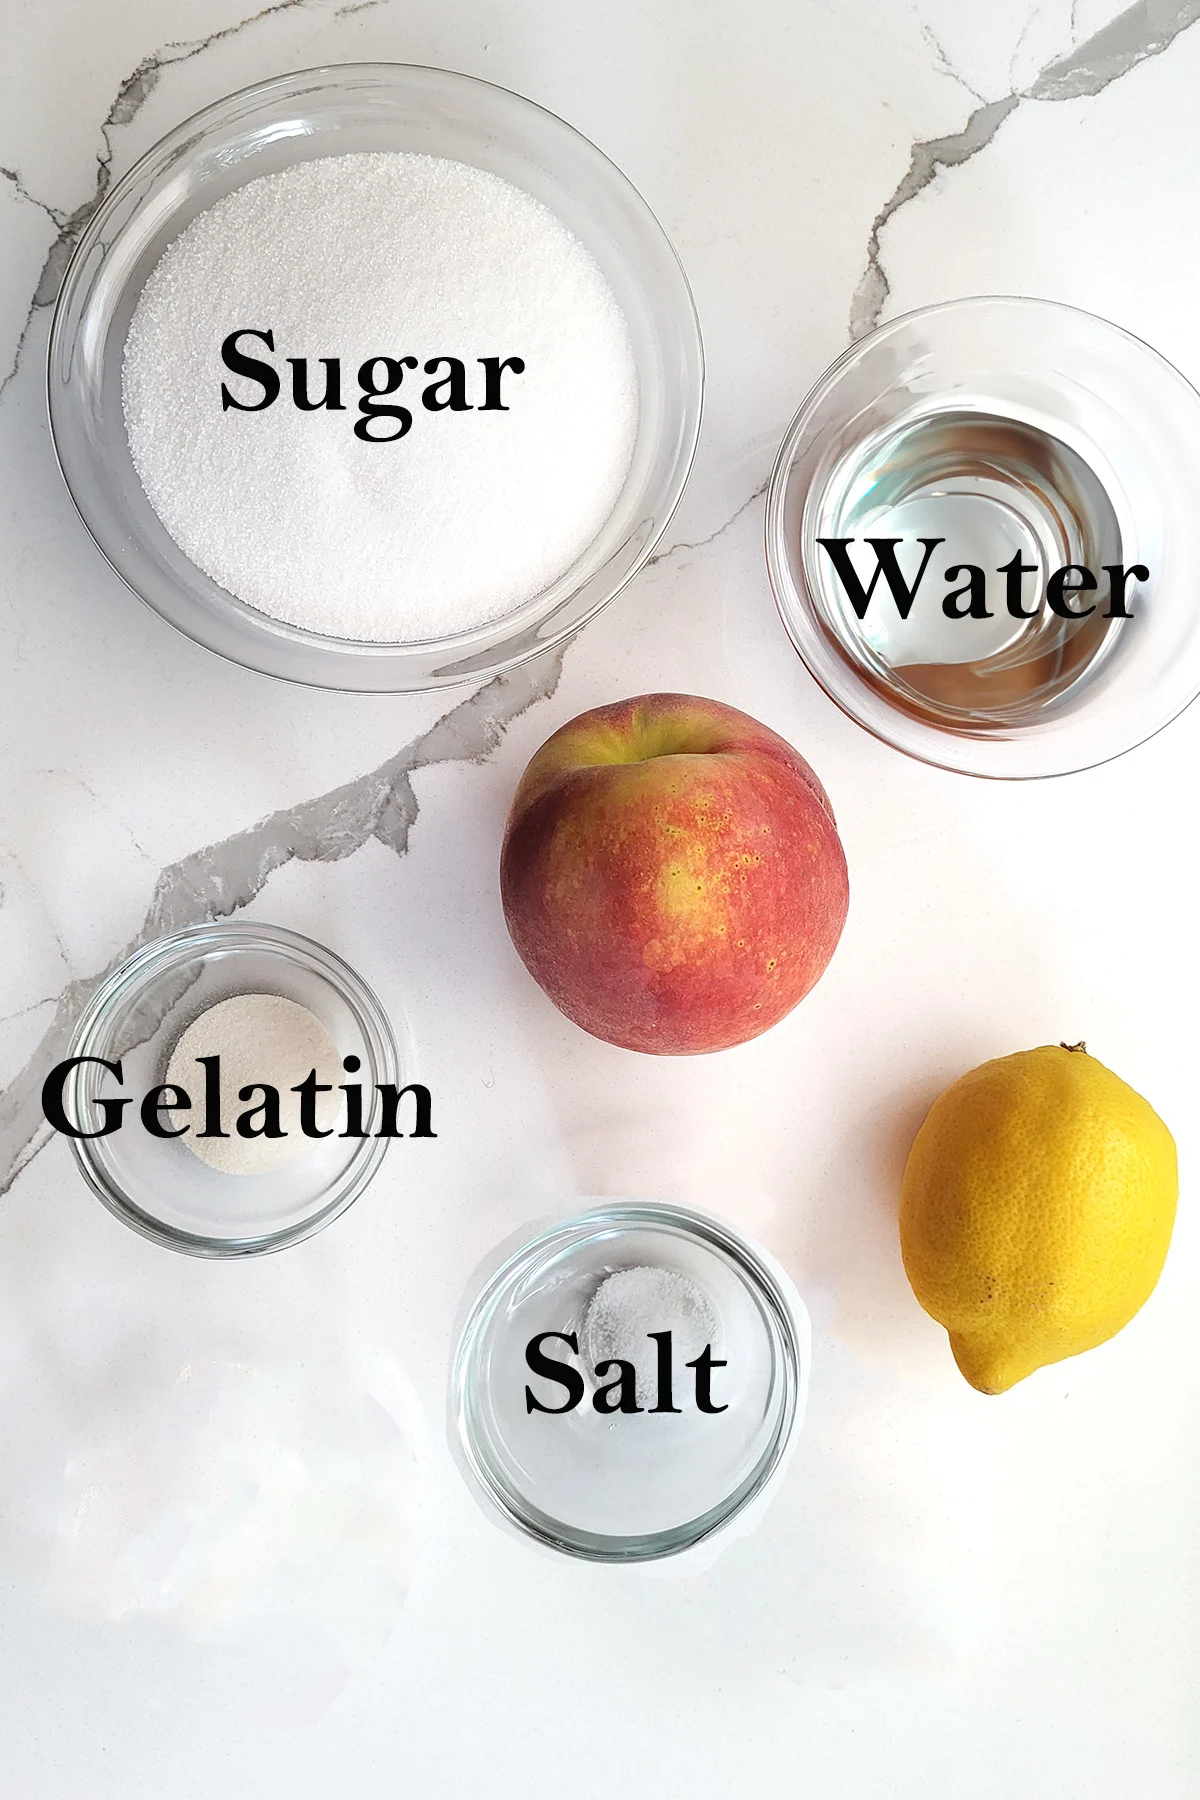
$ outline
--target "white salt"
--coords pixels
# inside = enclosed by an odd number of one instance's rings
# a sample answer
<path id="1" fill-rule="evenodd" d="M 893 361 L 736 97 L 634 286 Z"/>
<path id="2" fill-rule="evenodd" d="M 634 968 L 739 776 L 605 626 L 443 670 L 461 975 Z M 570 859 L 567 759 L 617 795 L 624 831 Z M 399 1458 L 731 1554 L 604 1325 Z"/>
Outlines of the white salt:
<path id="1" fill-rule="evenodd" d="M 236 597 L 263 613 L 315 632 L 369 641 L 410 642 L 461 632 L 502 617 L 555 582 L 592 543 L 611 513 L 630 465 L 638 419 L 637 373 L 627 322 L 598 265 L 561 220 L 533 196 L 495 175 L 451 160 L 403 152 L 317 158 L 250 181 L 197 217 L 167 249 L 145 283 L 127 335 L 123 399 L 130 449 L 146 494 L 166 529 L 192 561 Z M 384 404 L 404 404 L 412 413 L 411 429 L 394 443 L 358 438 L 359 367 L 370 358 L 418 359 Z M 262 411 L 222 409 L 221 383 L 243 403 L 262 399 L 263 387 L 223 364 L 220 347 L 230 332 L 271 330 L 273 353 L 258 338 L 239 338 L 240 352 L 271 364 L 282 380 L 280 396 Z M 427 411 L 420 406 L 427 361 L 450 356 L 466 363 L 472 411 Z M 291 358 L 308 358 L 308 397 L 324 396 L 323 358 L 340 358 L 343 410 L 301 410 L 293 403 Z M 483 410 L 483 358 L 520 358 L 526 367 L 501 376 L 502 410 Z"/>
<path id="2" fill-rule="evenodd" d="M 193 1109 L 171 1111 L 172 1127 L 187 1123 L 190 1129 L 179 1141 L 210 1166 L 229 1175 L 261 1175 L 289 1166 L 318 1146 L 301 1131 L 300 1097 L 290 1090 L 315 1070 L 319 1081 L 334 1091 L 315 1095 L 314 1118 L 319 1131 L 334 1131 L 341 1114 L 341 1059 L 324 1024 L 304 1006 L 278 995 L 253 993 L 232 996 L 209 1007 L 184 1030 L 170 1057 L 164 1080 L 188 1093 Z M 279 1094 L 279 1123 L 285 1137 L 241 1136 L 236 1129 L 238 1114 L 255 1108 L 264 1098 L 260 1091 L 245 1102 L 238 1097 L 242 1088 L 273 1086 Z M 206 1069 L 198 1059 L 219 1056 L 221 1127 L 227 1136 L 203 1137 Z M 262 1113 L 251 1122 L 262 1124 Z"/>
<path id="3" fill-rule="evenodd" d="M 635 1266 L 614 1272 L 602 1280 L 587 1306 L 581 1334 L 581 1350 L 590 1369 L 607 1360 L 623 1360 L 632 1364 L 637 1372 L 637 1397 L 644 1404 L 657 1388 L 657 1347 L 649 1334 L 671 1331 L 674 1362 L 677 1369 L 701 1354 L 707 1345 L 714 1345 L 719 1323 L 712 1301 L 696 1283 L 675 1269 L 653 1266 Z"/>

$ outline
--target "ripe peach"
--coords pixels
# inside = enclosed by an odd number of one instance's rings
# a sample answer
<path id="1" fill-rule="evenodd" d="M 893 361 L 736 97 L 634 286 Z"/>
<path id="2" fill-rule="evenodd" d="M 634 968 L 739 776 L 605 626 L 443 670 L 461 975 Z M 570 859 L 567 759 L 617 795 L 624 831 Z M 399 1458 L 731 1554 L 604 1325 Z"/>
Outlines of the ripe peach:
<path id="1" fill-rule="evenodd" d="M 535 753 L 518 786 L 507 821 L 500 870 L 502 903 L 513 944 L 536 981 L 567 1016 L 594 1036 L 624 1047 L 657 1054 L 694 1054 L 726 1048 L 757 1036 L 784 1017 L 820 978 L 838 942 L 848 907 L 848 871 L 828 799 L 808 764 L 782 737 L 743 713 L 717 701 L 676 694 L 652 694 L 591 710 L 561 728 Z"/>

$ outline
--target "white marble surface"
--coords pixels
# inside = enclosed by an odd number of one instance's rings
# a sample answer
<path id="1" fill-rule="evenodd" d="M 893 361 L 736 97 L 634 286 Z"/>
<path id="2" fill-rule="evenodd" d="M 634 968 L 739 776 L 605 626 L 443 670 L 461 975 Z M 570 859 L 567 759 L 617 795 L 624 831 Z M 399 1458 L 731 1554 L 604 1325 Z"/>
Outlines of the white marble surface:
<path id="1" fill-rule="evenodd" d="M 773 448 L 808 382 L 870 320 L 953 294 L 1013 290 L 1080 303 L 1142 334 L 1197 380 L 1200 4 L 925 0 L 664 0 L 276 3 L 245 19 L 236 0 L 4 1 L 0 99 L 0 527 L 0 759 L 0 1118 L 6 1182 L 0 1229 L 0 1792 L 24 1799 L 360 1794 L 721 1800 L 759 1793 L 970 1800 L 1185 1800 L 1200 1784 L 1196 1373 L 1195 794 L 1200 708 L 1112 767 L 1050 784 L 987 786 L 906 763 L 842 719 L 804 675 L 775 618 L 760 554 L 760 493 Z M 425 60 L 504 82 L 569 117 L 629 171 L 671 232 L 696 288 L 710 364 L 702 456 L 666 552 L 564 656 L 474 699 L 352 698 L 285 688 L 219 662 L 158 623 L 104 567 L 75 518 L 52 461 L 41 392 L 48 307 L 70 238 L 103 186 L 177 119 L 237 85 L 323 60 Z M 465 1489 L 446 1449 L 443 1392 L 454 1317 L 473 1270 L 499 1238 L 580 1195 L 632 1192 L 721 1208 L 780 1256 L 814 1311 L 816 1354 L 808 1429 L 763 1525 L 697 1576 L 610 1571 L 540 1555 L 499 1533 Z M 829 975 L 793 1017 L 755 1045 L 698 1061 L 643 1060 L 584 1039 L 540 997 L 507 944 L 494 873 L 505 805 L 526 758 L 549 731 L 586 706 L 659 686 L 722 696 L 795 740 L 831 792 L 852 867 L 852 918 Z M 340 949 L 408 1020 L 441 1116 L 436 1144 L 398 1144 L 371 1192 L 324 1237 L 253 1266 L 211 1266 L 153 1249 L 111 1219 L 86 1192 L 61 1141 L 40 1149 L 24 1094 L 54 1020 L 145 925 L 241 904 Z M 1173 1251 L 1153 1302 L 1116 1342 L 988 1401 L 968 1390 L 902 1277 L 893 1218 L 899 1169 L 922 1108 L 946 1081 L 986 1055 L 1080 1036 L 1157 1105 L 1179 1137 L 1184 1193 Z M 410 774 L 417 815 L 408 836 L 371 832 L 383 787 Z"/>

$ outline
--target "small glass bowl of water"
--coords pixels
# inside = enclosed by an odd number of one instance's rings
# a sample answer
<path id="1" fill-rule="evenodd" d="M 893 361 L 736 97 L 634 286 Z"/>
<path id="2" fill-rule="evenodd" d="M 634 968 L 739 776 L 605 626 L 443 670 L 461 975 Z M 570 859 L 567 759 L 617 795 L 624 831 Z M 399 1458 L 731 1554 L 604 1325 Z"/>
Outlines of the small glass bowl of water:
<path id="1" fill-rule="evenodd" d="M 802 1420 L 809 1372 L 808 1317 L 791 1284 L 766 1254 L 717 1218 L 655 1201 L 604 1201 L 524 1242 L 478 1285 L 460 1336 L 451 1376 L 452 1429 L 469 1479 L 510 1525 L 540 1544 L 602 1563 L 647 1561 L 688 1551 L 738 1519 L 753 1524 Z"/>
<path id="2" fill-rule="evenodd" d="M 782 619 L 809 672 L 845 712 L 884 741 L 933 765 L 985 777 L 1018 778 L 1064 774 L 1111 759 L 1145 740 L 1177 716 L 1200 692 L 1200 518 L 1195 489 L 1200 460 L 1200 396 L 1170 364 L 1136 337 L 1097 317 L 1056 303 L 1012 297 L 979 297 L 946 303 L 897 318 L 851 348 L 818 381 L 786 433 L 769 486 L 766 516 L 767 566 Z"/>

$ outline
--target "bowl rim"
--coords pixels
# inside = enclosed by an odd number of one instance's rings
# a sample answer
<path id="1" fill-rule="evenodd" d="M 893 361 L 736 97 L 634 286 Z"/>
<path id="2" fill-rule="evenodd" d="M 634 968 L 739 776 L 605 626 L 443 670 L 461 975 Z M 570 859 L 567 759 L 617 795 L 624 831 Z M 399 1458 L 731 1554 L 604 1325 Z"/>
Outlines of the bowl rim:
<path id="1" fill-rule="evenodd" d="M 326 981 L 377 1036 L 382 1053 L 380 1077 L 395 1081 L 402 1066 L 396 1031 L 373 989 L 346 960 L 317 940 L 265 920 L 227 918 L 201 922 L 151 938 L 118 963 L 95 987 L 71 1034 L 65 1061 L 88 1054 L 88 1045 L 118 999 L 139 988 L 157 969 L 191 947 L 256 949 L 289 954 Z M 69 1139 L 75 1164 L 90 1189 L 112 1214 L 142 1236 L 163 1247 L 208 1260 L 234 1260 L 274 1253 L 313 1236 L 348 1209 L 374 1179 L 390 1146 L 390 1140 L 371 1135 L 343 1172 L 344 1189 L 331 1204 L 318 1201 L 296 1223 L 257 1236 L 217 1237 L 172 1226 L 138 1205 L 94 1158 L 89 1137 Z M 81 1098 L 78 1069 L 69 1077 L 69 1093 Z"/>
<path id="2" fill-rule="evenodd" d="M 781 1470 L 803 1426 L 811 1361 L 811 1329 L 803 1302 L 770 1254 L 721 1215 L 671 1202 L 643 1199 L 601 1198 L 583 1201 L 583 1210 L 553 1220 L 520 1238 L 471 1297 L 455 1342 L 449 1376 L 449 1423 L 457 1459 L 503 1522 L 545 1548 L 586 1561 L 611 1564 L 645 1563 L 684 1554 L 724 1531 L 765 1492 Z M 608 1534 L 570 1526 L 527 1501 L 503 1478 L 480 1446 L 471 1417 L 477 1355 L 499 1300 L 557 1248 L 618 1226 L 657 1228 L 702 1243 L 728 1259 L 762 1306 L 778 1351 L 779 1413 L 769 1440 L 754 1466 L 728 1494 L 701 1514 L 659 1531 L 633 1534 Z"/>
<path id="3" fill-rule="evenodd" d="M 693 289 L 674 243 L 637 185 L 591 138 L 555 111 L 500 83 L 435 64 L 378 60 L 319 64 L 280 73 L 231 90 L 177 122 L 152 143 L 111 186 L 80 232 L 62 275 L 53 309 L 44 367 L 45 403 L 54 458 L 76 513 L 95 546 L 122 584 L 159 618 L 211 655 L 289 684 L 350 693 L 428 692 L 488 681 L 571 642 L 650 562 L 678 509 L 695 464 L 703 421 L 706 371 L 703 337 Z M 57 427 L 54 371 L 62 360 L 68 308 L 83 270 L 116 210 L 149 167 L 196 140 L 207 128 L 250 100 L 267 100 L 296 88 L 331 88 L 358 80 L 405 76 L 428 77 L 457 89 L 479 89 L 544 120 L 579 143 L 653 230 L 678 291 L 676 328 L 690 364 L 678 449 L 663 505 L 619 580 L 584 612 L 512 652 L 493 656 L 482 651 L 474 667 L 417 681 L 368 682 L 331 667 L 323 674 L 298 674 L 269 666 L 269 652 L 243 659 L 207 641 L 144 594 L 97 536 L 68 475 Z M 264 614 L 275 634 L 323 656 L 346 656 L 382 668 L 423 652 L 451 659 L 456 651 L 470 652 L 480 632 L 511 621 L 529 637 L 537 623 L 536 594 L 501 619 L 473 630 L 440 638 L 389 642 L 351 639 L 313 632 Z M 247 607 L 232 594 L 227 597 L 238 607 Z"/>
<path id="4" fill-rule="evenodd" d="M 1146 744 L 1176 721 L 1200 695 L 1200 679 L 1194 692 L 1168 717 L 1136 739 L 1104 754 L 1045 769 L 989 769 L 938 754 L 932 740 L 962 743 L 974 741 L 924 726 L 922 731 L 932 742 L 922 749 L 885 729 L 889 719 L 871 720 L 833 689 L 810 658 L 803 637 L 795 628 L 794 615 L 808 610 L 794 600 L 794 584 L 779 563 L 776 551 L 790 471 L 801 429 L 813 407 L 830 391 L 850 364 L 870 347 L 915 320 L 987 306 L 1002 306 L 1025 311 L 1037 310 L 1084 319 L 1129 342 L 1160 365 L 1200 405 L 1200 391 L 1167 356 L 1138 334 L 1095 311 L 1043 296 L 988 292 L 958 296 L 908 309 L 884 321 L 846 347 L 813 381 L 785 428 L 767 483 L 763 527 L 764 553 L 774 604 L 789 639 L 811 679 L 846 718 L 889 748 L 929 767 L 982 780 L 1013 781 L 1060 778 L 1113 762 Z"/>

